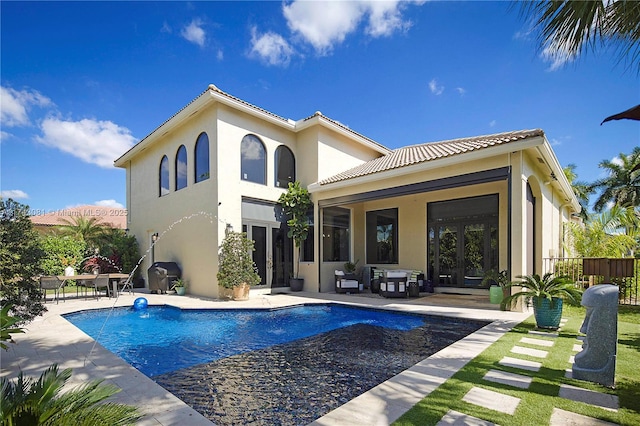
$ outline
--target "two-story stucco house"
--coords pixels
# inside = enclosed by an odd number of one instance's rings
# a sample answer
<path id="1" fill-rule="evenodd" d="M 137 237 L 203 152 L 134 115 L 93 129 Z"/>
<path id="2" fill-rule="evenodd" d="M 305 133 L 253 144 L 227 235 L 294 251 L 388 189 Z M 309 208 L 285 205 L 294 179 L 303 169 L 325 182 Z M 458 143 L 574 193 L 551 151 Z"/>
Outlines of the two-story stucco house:
<path id="1" fill-rule="evenodd" d="M 581 208 L 542 130 L 528 130 L 414 145 L 391 150 L 319 113 L 297 121 L 281 117 L 224 92 L 212 85 L 118 159 L 114 165 L 126 169 L 128 227 L 144 251 L 159 237 L 141 266 L 144 273 L 153 261 L 177 261 L 192 294 L 211 297 L 218 296 L 217 278 L 218 249 L 228 229 L 246 231 L 257 247 L 253 255 L 265 289 L 286 288 L 298 253 L 286 235 L 286 223 L 276 203 L 290 181 L 299 180 L 311 193 L 315 208 L 310 212 L 311 232 L 302 252 L 300 275 L 305 280 L 305 291 L 334 292 L 334 272 L 349 260 L 381 268 L 422 270 L 437 291 L 488 292 L 481 284 L 483 273 L 490 269 L 509 270 L 512 276 L 541 271 L 543 257 L 559 255 L 562 249 L 562 224 Z"/>

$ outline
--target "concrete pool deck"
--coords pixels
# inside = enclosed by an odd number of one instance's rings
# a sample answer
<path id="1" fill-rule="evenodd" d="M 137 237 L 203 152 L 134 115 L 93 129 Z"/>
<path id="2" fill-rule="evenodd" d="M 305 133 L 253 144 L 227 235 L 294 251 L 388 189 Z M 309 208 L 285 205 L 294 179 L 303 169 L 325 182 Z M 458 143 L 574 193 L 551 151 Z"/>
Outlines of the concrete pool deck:
<path id="1" fill-rule="evenodd" d="M 252 293 L 250 300 L 239 302 L 212 300 L 188 296 L 146 294 L 138 292 L 134 294 L 124 293 L 117 298 L 83 299 L 67 299 L 58 303 L 47 302 L 47 312 L 25 327 L 25 333 L 14 335 L 15 344 L 8 344 L 9 350 L 0 352 L 0 377 L 15 378 L 21 370 L 27 376 L 37 377 L 52 364 L 57 363 L 60 369 L 71 368 L 74 372 L 68 384 L 72 386 L 96 379 L 103 379 L 123 390 L 112 398 L 116 401 L 137 406 L 145 415 L 138 425 L 212 425 L 210 421 L 121 359 L 107 350 L 63 318 L 62 314 L 83 310 L 119 306 L 131 306 L 137 297 L 146 297 L 150 305 L 170 305 L 182 308 L 220 308 L 228 309 L 285 307 L 305 303 L 337 302 L 409 312 L 491 321 L 492 323 L 426 359 L 316 420 L 313 425 L 386 425 L 394 421 L 513 327 L 528 317 L 531 313 L 501 312 L 497 306 L 488 303 L 488 297 L 435 294 L 413 299 L 385 299 L 376 295 L 366 294 L 356 295 L 300 293 L 270 295 Z M 103 333 L 110 332 L 107 324 Z"/>

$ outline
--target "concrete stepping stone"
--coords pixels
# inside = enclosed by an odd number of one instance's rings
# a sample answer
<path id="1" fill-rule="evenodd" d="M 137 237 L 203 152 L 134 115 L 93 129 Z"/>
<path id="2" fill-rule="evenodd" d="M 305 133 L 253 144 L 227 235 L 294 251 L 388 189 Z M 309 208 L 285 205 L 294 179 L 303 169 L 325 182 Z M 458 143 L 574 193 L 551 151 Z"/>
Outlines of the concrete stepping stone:
<path id="1" fill-rule="evenodd" d="M 534 349 L 518 346 L 514 346 L 511 350 L 511 352 L 519 354 L 524 355 L 532 356 L 538 358 L 544 358 L 548 355 L 548 351 L 538 350 L 539 349 Z"/>
<path id="2" fill-rule="evenodd" d="M 574 344 L 573 347 L 573 352 L 581 352 L 583 348 L 582 344 Z"/>
<path id="3" fill-rule="evenodd" d="M 531 330 L 527 333 L 531 335 L 542 336 L 546 337 L 555 338 L 559 336 L 558 332 L 551 332 L 535 330 Z"/>
<path id="4" fill-rule="evenodd" d="M 534 345 L 546 347 L 550 347 L 554 345 L 554 341 L 532 338 L 523 337 L 520 341 L 520 343 L 524 343 Z"/>
<path id="5" fill-rule="evenodd" d="M 542 364 L 538 362 L 526 360 L 510 357 L 503 357 L 499 362 L 499 364 L 510 367 L 517 368 L 529 371 L 538 372 Z"/>
<path id="6" fill-rule="evenodd" d="M 449 410 L 443 417 L 435 426 L 494 426 L 494 423 L 489 422 L 454 410 Z"/>
<path id="7" fill-rule="evenodd" d="M 486 408 L 513 415 L 521 399 L 493 391 L 477 387 L 473 387 L 462 399 L 466 402 Z"/>
<path id="8" fill-rule="evenodd" d="M 507 372 L 496 370 L 489 370 L 483 378 L 489 381 L 516 387 L 523 389 L 528 389 L 533 379 L 532 377 L 522 375 L 514 373 Z"/>
<path id="9" fill-rule="evenodd" d="M 616 424 L 571 412 L 556 408 L 554 408 L 551 416 L 549 425 L 552 426 L 612 426 Z"/>
<path id="10" fill-rule="evenodd" d="M 619 407 L 618 397 L 616 395 L 612 395 L 564 384 L 560 384 L 559 397 L 596 406 L 612 411 L 617 411 Z"/>
<path id="11" fill-rule="evenodd" d="M 576 355 L 570 355 L 568 362 L 571 364 L 574 364 L 575 356 Z"/>

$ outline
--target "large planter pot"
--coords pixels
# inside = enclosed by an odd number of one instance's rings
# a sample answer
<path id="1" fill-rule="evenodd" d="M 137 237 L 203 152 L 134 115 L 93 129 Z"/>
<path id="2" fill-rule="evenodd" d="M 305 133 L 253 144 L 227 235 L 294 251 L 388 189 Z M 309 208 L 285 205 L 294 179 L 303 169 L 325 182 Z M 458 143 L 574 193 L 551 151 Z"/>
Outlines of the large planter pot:
<path id="1" fill-rule="evenodd" d="M 219 294 L 218 298 L 222 300 L 231 300 L 233 297 L 233 293 L 232 289 L 223 287 L 224 286 L 219 286 L 219 290 L 218 294 Z"/>
<path id="2" fill-rule="evenodd" d="M 291 291 L 302 291 L 304 286 L 304 279 L 300 278 L 291 278 L 290 281 L 290 285 Z"/>
<path id="3" fill-rule="evenodd" d="M 503 298 L 503 292 L 501 287 L 497 286 L 491 286 L 489 289 L 490 304 L 499 304 L 502 302 Z"/>
<path id="4" fill-rule="evenodd" d="M 175 287 L 175 291 L 177 295 L 181 295 L 181 296 L 185 295 L 186 291 L 186 287 Z"/>
<path id="5" fill-rule="evenodd" d="M 553 303 L 544 298 L 533 298 L 534 315 L 536 322 L 538 328 L 553 329 L 558 329 L 562 315 L 563 301 L 561 298 L 554 297 L 552 299 Z"/>
<path id="6" fill-rule="evenodd" d="M 239 301 L 248 300 L 249 298 L 249 294 L 250 286 L 245 283 L 242 284 L 234 287 L 233 290 L 233 300 Z"/>

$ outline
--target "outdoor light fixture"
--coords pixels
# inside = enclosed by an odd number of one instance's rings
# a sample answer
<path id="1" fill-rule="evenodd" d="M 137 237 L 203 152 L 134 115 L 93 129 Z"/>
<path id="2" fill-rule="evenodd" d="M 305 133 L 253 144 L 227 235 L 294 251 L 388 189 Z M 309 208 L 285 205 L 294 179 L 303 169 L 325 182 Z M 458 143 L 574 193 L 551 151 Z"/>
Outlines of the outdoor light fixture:
<path id="1" fill-rule="evenodd" d="M 153 243 L 154 243 L 158 240 L 158 236 L 159 236 L 157 232 L 153 234 L 152 234 L 151 238 Z"/>
<path id="2" fill-rule="evenodd" d="M 233 231 L 233 228 L 231 224 L 229 223 L 226 224 L 226 228 L 225 230 L 226 234 L 228 234 Z"/>

